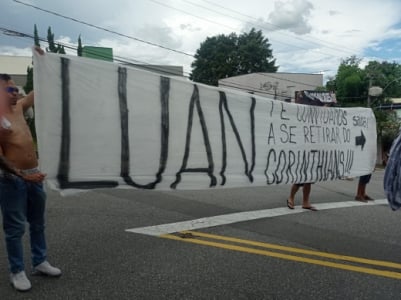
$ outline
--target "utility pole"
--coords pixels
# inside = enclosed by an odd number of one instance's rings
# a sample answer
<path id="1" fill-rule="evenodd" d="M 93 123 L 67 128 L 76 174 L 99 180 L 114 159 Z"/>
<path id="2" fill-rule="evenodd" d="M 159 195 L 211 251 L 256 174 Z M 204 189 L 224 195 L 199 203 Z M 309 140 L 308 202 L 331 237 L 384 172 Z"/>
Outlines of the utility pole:
<path id="1" fill-rule="evenodd" d="M 275 82 L 275 85 L 273 85 L 274 91 L 274 98 L 276 101 L 277 97 L 277 90 L 279 83 L 280 82 Z"/>
<path id="2" fill-rule="evenodd" d="M 367 107 L 370 107 L 371 105 L 370 88 L 371 90 L 372 84 L 372 78 L 373 77 L 369 76 L 369 81 L 368 94 L 367 103 Z"/>

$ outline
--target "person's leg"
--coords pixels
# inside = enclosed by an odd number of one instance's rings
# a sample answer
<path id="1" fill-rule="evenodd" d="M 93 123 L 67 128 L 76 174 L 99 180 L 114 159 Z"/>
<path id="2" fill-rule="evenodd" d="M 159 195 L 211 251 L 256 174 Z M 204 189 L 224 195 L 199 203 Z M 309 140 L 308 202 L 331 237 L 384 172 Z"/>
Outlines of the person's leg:
<path id="1" fill-rule="evenodd" d="M 22 240 L 25 230 L 27 202 L 26 201 L 26 187 L 24 181 L 18 178 L 12 177 L 13 178 L 0 179 L 0 202 L 2 213 L 3 223 L 3 227 L 5 235 L 6 247 L 8 255 L 9 267 L 11 273 L 15 274 L 24 270 L 23 249 Z"/>
<path id="2" fill-rule="evenodd" d="M 363 176 L 365 177 L 364 180 L 364 184 L 362 188 L 361 189 L 361 193 L 364 200 L 374 200 L 366 194 L 366 187 L 368 183 L 369 183 L 371 178 L 371 174 L 370 174 Z"/>
<path id="3" fill-rule="evenodd" d="M 371 174 L 368 175 L 360 176 L 357 189 L 357 195 L 355 196 L 355 200 L 363 202 L 367 202 L 367 200 L 373 200 L 368 196 L 366 194 L 366 186 L 369 182 L 370 180 Z"/>
<path id="4" fill-rule="evenodd" d="M 365 191 L 366 187 L 366 184 L 362 183 L 364 182 L 359 181 L 358 185 L 357 194 L 355 197 L 355 200 L 363 202 L 367 202 L 367 201 L 364 196 Z"/>
<path id="5" fill-rule="evenodd" d="M 298 184 L 293 184 L 290 191 L 290 195 L 288 199 L 287 200 L 287 206 L 291 209 L 293 209 L 295 204 L 295 196 L 300 187 L 300 185 Z"/>
<path id="6" fill-rule="evenodd" d="M 30 234 L 31 254 L 32 264 L 34 267 L 40 264 L 46 260 L 47 254 L 47 248 L 45 236 L 45 209 L 46 195 L 44 191 L 41 183 L 28 183 L 28 199 L 27 216 L 27 220 L 30 226 Z"/>
<path id="7" fill-rule="evenodd" d="M 302 206 L 304 207 L 308 207 L 310 206 L 309 199 L 311 191 L 311 183 L 305 183 L 303 186 L 303 201 Z"/>
<path id="8" fill-rule="evenodd" d="M 313 211 L 317 211 L 317 209 L 313 206 L 310 203 L 310 199 L 309 201 L 311 191 L 311 187 L 312 183 L 305 183 L 303 187 L 303 199 L 302 208 L 307 209 L 309 209 Z"/>
<path id="9" fill-rule="evenodd" d="M 358 182 L 356 196 L 355 195 L 355 200 L 363 199 L 362 198 L 362 186 L 363 184 L 361 182 L 361 177 L 360 177 Z"/>
<path id="10" fill-rule="evenodd" d="M 304 206 L 305 204 L 307 205 L 309 204 L 309 200 L 311 189 L 311 183 L 305 183 L 303 187 L 303 202 Z"/>
<path id="11" fill-rule="evenodd" d="M 27 218 L 30 225 L 30 238 L 33 270 L 32 275 L 44 275 L 54 277 L 58 277 L 62 274 L 61 270 L 51 265 L 47 260 L 47 248 L 45 236 L 45 209 L 46 195 L 43 189 L 43 185 L 40 183 L 30 183 L 28 190 L 28 209 Z"/>

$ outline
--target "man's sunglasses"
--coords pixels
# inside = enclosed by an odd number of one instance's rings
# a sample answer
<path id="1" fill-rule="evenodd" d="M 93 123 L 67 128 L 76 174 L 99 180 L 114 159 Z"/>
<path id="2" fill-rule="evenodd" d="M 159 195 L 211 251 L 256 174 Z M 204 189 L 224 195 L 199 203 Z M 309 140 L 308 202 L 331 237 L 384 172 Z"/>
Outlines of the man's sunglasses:
<path id="1" fill-rule="evenodd" d="M 6 87 L 7 94 L 8 93 L 15 93 L 13 92 L 18 93 L 19 91 L 20 90 L 16 87 Z"/>

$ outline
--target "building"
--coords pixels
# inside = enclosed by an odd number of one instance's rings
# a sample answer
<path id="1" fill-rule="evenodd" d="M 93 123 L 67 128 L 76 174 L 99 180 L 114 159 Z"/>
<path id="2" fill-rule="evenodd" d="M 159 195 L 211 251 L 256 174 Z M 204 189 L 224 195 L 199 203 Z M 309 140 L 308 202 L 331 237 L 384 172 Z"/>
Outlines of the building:
<path id="1" fill-rule="evenodd" d="M 378 109 L 386 111 L 391 110 L 389 111 L 394 111 L 399 119 L 401 120 L 401 98 L 390 98 L 391 103 L 389 104 L 382 104 L 377 107 Z"/>
<path id="2" fill-rule="evenodd" d="M 147 71 L 159 73 L 159 74 L 167 76 L 180 76 L 180 77 L 184 76 L 183 66 L 166 65 L 162 65 L 144 64 L 123 63 L 122 64 L 124 65 L 145 70 Z"/>
<path id="3" fill-rule="evenodd" d="M 22 90 L 23 86 L 25 86 L 27 78 L 27 68 L 32 66 L 32 57 L 28 56 L 16 56 L 0 55 L 0 73 L 6 73 L 10 75 L 13 79 L 18 87 Z M 124 62 L 120 62 L 121 64 L 154 72 L 158 73 L 162 75 L 171 76 L 183 76 L 183 67 L 181 66 L 164 65 L 140 64 L 136 64 Z M 84 47 L 83 56 L 100 59 L 108 61 L 113 61 L 113 57 L 112 53 L 111 48 L 88 47 Z"/>
<path id="4" fill-rule="evenodd" d="M 32 67 L 32 57 L 24 56 L 12 56 L 0 55 L 0 73 L 5 73 L 10 75 L 13 79 L 17 86 L 21 88 L 26 84 L 27 70 L 28 67 Z"/>
<path id="5" fill-rule="evenodd" d="M 219 86 L 246 91 L 250 93 L 283 101 L 294 102 L 294 96 L 296 91 L 309 90 L 314 90 L 318 87 L 323 86 L 323 74 L 290 73 L 281 73 L 255 73 L 242 75 L 221 79 L 217 82 Z"/>
<path id="6" fill-rule="evenodd" d="M 98 59 L 108 61 L 113 61 L 113 52 L 112 48 L 100 47 L 88 46 L 84 46 L 82 49 L 82 57 L 85 57 Z"/>

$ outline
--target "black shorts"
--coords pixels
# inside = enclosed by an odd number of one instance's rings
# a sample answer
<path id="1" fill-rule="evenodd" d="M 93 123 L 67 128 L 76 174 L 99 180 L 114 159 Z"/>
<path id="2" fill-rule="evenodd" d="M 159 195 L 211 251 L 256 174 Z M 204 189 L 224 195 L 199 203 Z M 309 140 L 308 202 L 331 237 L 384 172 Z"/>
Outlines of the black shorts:
<path id="1" fill-rule="evenodd" d="M 365 185 L 369 183 L 371 178 L 371 174 L 367 174 L 369 175 L 360 176 L 359 183 L 361 184 L 365 184 Z"/>
<path id="2" fill-rule="evenodd" d="M 294 184 L 301 187 L 302 186 L 304 186 L 304 184 L 313 184 L 313 182 L 308 182 L 310 183 L 296 183 Z"/>

